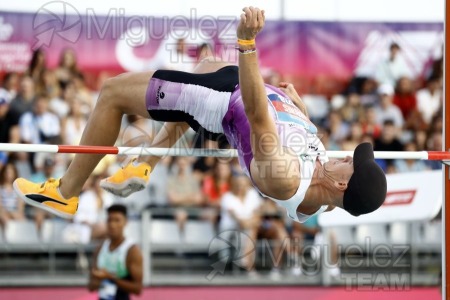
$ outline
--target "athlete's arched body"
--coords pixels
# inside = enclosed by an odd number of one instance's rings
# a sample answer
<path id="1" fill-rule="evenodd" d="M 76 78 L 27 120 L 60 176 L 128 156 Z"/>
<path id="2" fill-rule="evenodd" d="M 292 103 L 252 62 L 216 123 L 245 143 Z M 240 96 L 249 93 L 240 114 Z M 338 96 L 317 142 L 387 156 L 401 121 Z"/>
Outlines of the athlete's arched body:
<path id="1" fill-rule="evenodd" d="M 361 144 L 356 148 L 353 159 L 349 157 L 342 160 L 327 160 L 324 148 L 316 134 L 316 127 L 310 122 L 305 106 L 291 84 L 281 83 L 279 88 L 264 84 L 260 74 L 254 39 L 264 24 L 264 12 L 255 7 L 245 8 L 237 32 L 239 47 L 239 68 L 211 58 L 203 60 L 193 73 L 160 70 L 153 72 L 123 74 L 105 82 L 98 101 L 86 127 L 81 141 L 81 145 L 113 145 L 117 139 L 123 114 L 139 115 L 167 122 L 152 143 L 153 147 L 171 147 L 190 126 L 197 130 L 202 129 L 208 135 L 225 134 L 230 144 L 238 149 L 240 163 L 258 190 L 286 208 L 289 217 L 297 221 L 303 221 L 313 214 L 340 207 L 355 215 L 368 213 L 376 209 L 383 203 L 386 193 L 386 179 L 383 172 L 374 161 L 371 144 Z M 21 178 L 16 180 L 14 186 L 17 192 L 27 203 L 45 209 L 63 217 L 71 217 L 76 211 L 81 188 L 101 158 L 101 155 L 78 154 L 61 180 L 51 180 L 41 185 L 33 184 Z M 101 186 L 117 195 L 126 196 L 135 191 L 143 188 L 148 181 L 151 171 L 160 158 L 151 157 L 132 162 L 104 181 Z"/>

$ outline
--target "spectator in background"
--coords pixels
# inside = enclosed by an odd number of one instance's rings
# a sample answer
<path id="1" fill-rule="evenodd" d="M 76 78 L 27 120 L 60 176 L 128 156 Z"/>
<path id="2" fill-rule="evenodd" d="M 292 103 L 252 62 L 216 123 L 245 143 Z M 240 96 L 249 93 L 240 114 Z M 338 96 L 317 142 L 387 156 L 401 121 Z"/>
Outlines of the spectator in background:
<path id="1" fill-rule="evenodd" d="M 68 117 L 62 120 L 62 139 L 64 144 L 71 145 L 78 145 L 82 135 L 84 129 L 87 123 L 87 117 L 82 113 L 81 109 L 82 103 L 77 97 L 70 104 L 70 109 Z"/>
<path id="2" fill-rule="evenodd" d="M 42 78 L 42 85 L 44 89 L 43 93 L 47 95 L 50 99 L 59 98 L 61 97 L 61 88 L 56 75 L 55 71 L 51 70 L 46 70 L 43 75 Z"/>
<path id="3" fill-rule="evenodd" d="M 285 212 L 283 212 L 282 208 L 273 201 L 268 198 L 264 198 L 261 206 L 260 213 L 262 217 L 262 220 L 258 229 L 258 239 L 262 238 L 270 240 L 273 254 L 271 254 L 274 259 L 272 268 L 270 274 L 271 279 L 275 280 L 279 280 L 281 276 L 280 269 L 283 259 L 283 253 L 290 257 L 293 255 L 292 248 L 289 244 L 288 235 L 284 221 Z"/>
<path id="4" fill-rule="evenodd" d="M 407 172 L 418 172 L 426 170 L 430 169 L 428 168 L 424 160 L 410 159 L 399 159 L 394 161 L 394 164 L 396 172 L 402 173 Z M 417 148 L 416 144 L 413 142 L 409 142 L 404 145 L 404 150 L 402 151 L 418 151 Z"/>
<path id="5" fill-rule="evenodd" d="M 224 193 L 228 192 L 229 188 L 229 182 L 231 174 L 231 170 L 230 166 L 227 162 L 223 162 L 217 158 L 215 158 L 215 162 L 212 169 L 212 174 L 205 176 L 203 183 L 202 190 L 205 197 L 207 205 L 211 205 L 215 207 L 219 207 L 221 198 Z"/>
<path id="6" fill-rule="evenodd" d="M 70 110 L 70 104 L 76 99 L 77 93 L 75 86 L 72 82 L 69 82 L 63 86 L 61 93 L 61 97 L 55 97 L 50 99 L 49 106 L 49 110 L 53 113 L 57 115 L 61 119 L 66 118 Z"/>
<path id="7" fill-rule="evenodd" d="M 425 130 L 418 130 L 414 132 L 414 136 L 413 140 L 416 146 L 418 152 L 419 151 L 426 151 L 427 147 L 427 134 Z"/>
<path id="8" fill-rule="evenodd" d="M 234 173 L 231 178 L 230 192 L 224 194 L 221 200 L 221 217 L 219 227 L 220 232 L 231 232 L 234 230 L 239 230 L 245 233 L 250 239 L 252 243 L 247 239 L 243 249 L 239 249 L 239 253 L 249 253 L 238 262 L 241 266 L 247 270 L 251 276 L 257 275 L 253 265 L 255 252 L 253 243 L 255 243 L 258 229 L 261 223 L 260 214 L 260 208 L 262 203 L 262 199 L 256 190 L 250 187 L 250 181 L 242 172 Z"/>
<path id="9" fill-rule="evenodd" d="M 169 166 L 171 161 L 171 157 L 165 157 L 158 163 L 152 171 L 152 180 L 148 183 L 150 194 L 150 207 L 168 207 L 168 192 L 167 185 L 169 174 Z"/>
<path id="10" fill-rule="evenodd" d="M 441 53 L 439 58 L 433 60 L 430 67 L 432 68 L 429 71 L 425 72 L 427 78 L 439 78 L 442 82 L 443 76 L 443 71 L 444 73 L 443 65 L 444 53 L 445 49 L 444 48 L 444 43 L 441 48 Z"/>
<path id="11" fill-rule="evenodd" d="M 394 87 L 400 77 L 405 76 L 411 77 L 407 66 L 402 56 L 400 47 L 397 43 L 393 42 L 390 46 L 388 58 L 379 63 L 376 71 L 375 78 L 379 84 L 388 84 Z"/>
<path id="12" fill-rule="evenodd" d="M 367 106 L 369 107 L 366 107 L 364 116 L 360 121 L 360 122 L 362 126 L 363 134 L 370 135 L 375 139 L 379 137 L 381 133 L 381 127 L 378 123 L 377 120 L 377 116 L 375 107 L 371 106 Z"/>
<path id="13" fill-rule="evenodd" d="M 401 151 L 403 150 L 403 146 L 397 138 L 396 128 L 395 127 L 394 122 L 390 120 L 386 120 L 383 125 L 382 132 L 380 138 L 376 139 L 374 145 L 375 149 L 373 150 L 378 151 Z"/>
<path id="14" fill-rule="evenodd" d="M 43 75 L 46 69 L 46 65 L 45 52 L 40 48 L 38 49 L 33 51 L 31 60 L 28 68 L 25 74 L 31 77 L 36 85 L 38 85 L 41 81 Z M 40 92 L 44 92 L 42 91 L 37 91 Z"/>
<path id="15" fill-rule="evenodd" d="M 147 70 L 158 69 L 166 69 L 189 72 L 192 72 L 194 68 L 197 61 L 197 57 L 193 57 L 188 55 L 188 50 L 194 56 L 198 55 L 198 48 L 197 44 L 193 44 L 187 45 L 184 38 L 180 38 L 176 40 L 170 39 L 163 44 L 161 46 L 151 61 L 148 66 L 143 66 L 143 69 Z"/>
<path id="16" fill-rule="evenodd" d="M 430 77 L 426 83 L 426 87 L 416 92 L 417 102 L 417 106 L 418 110 L 421 114 L 425 122 L 430 126 L 433 116 L 438 112 L 442 105 L 442 83 L 440 77 Z"/>
<path id="17" fill-rule="evenodd" d="M 395 126 L 393 121 L 389 120 L 386 120 L 383 125 L 382 133 L 380 137 L 374 141 L 374 151 L 403 151 L 403 146 L 397 138 L 397 130 Z M 386 168 L 386 172 L 394 172 L 393 165 L 393 160 L 386 160 L 385 162 Z"/>
<path id="18" fill-rule="evenodd" d="M 393 100 L 394 105 L 400 108 L 403 117 L 405 121 L 404 126 L 404 130 L 403 134 L 407 134 L 411 135 L 413 131 L 422 129 L 426 129 L 427 126 L 424 121 L 420 113 L 417 108 L 417 104 L 415 90 L 412 81 L 407 77 L 402 77 L 398 80 Z"/>
<path id="19" fill-rule="evenodd" d="M 80 73 L 79 69 L 77 65 L 77 60 L 76 55 L 74 50 L 70 48 L 66 48 L 61 52 L 58 67 L 55 72 L 59 82 L 63 87 L 71 81 L 76 75 Z"/>
<path id="20" fill-rule="evenodd" d="M 18 176 L 17 170 L 13 163 L 8 163 L 0 169 L 0 224 L 4 228 L 9 220 L 21 220 L 25 219 L 24 208 L 24 202 L 19 199 L 14 191 L 12 187 L 13 182 Z"/>
<path id="21" fill-rule="evenodd" d="M 21 140 L 25 143 L 40 144 L 56 138 L 60 136 L 60 120 L 56 115 L 48 111 L 48 98 L 39 95 L 33 103 L 32 112 L 28 112 L 22 115 L 19 121 L 20 132 Z"/>
<path id="22" fill-rule="evenodd" d="M 204 58 L 214 56 L 214 54 L 213 49 L 211 45 L 207 43 L 203 43 L 198 47 L 197 52 L 197 61 L 199 62 L 203 60 Z"/>
<path id="23" fill-rule="evenodd" d="M 209 174 L 214 166 L 215 162 L 215 157 L 199 157 L 193 165 L 193 170 L 194 174 L 201 183 L 205 176 Z M 194 139 L 194 142 L 198 142 L 197 143 L 196 147 L 208 149 L 218 149 L 218 142 L 203 138 L 205 136 L 201 134 L 197 134 Z M 203 146 L 202 144 L 203 141 Z"/>
<path id="24" fill-rule="evenodd" d="M 57 178 L 60 174 L 56 174 L 56 161 L 54 157 L 47 154 L 47 156 L 45 157 L 43 162 L 37 170 L 31 176 L 31 181 L 36 182 L 41 182 L 46 180 L 49 178 Z"/>
<path id="25" fill-rule="evenodd" d="M 393 96 L 394 92 L 393 87 L 387 84 L 379 86 L 378 92 L 380 96 L 380 104 L 375 109 L 376 116 L 378 125 L 383 125 L 386 120 L 392 120 L 396 128 L 398 134 L 403 127 L 404 121 L 402 114 L 400 110 L 397 106 L 393 104 Z"/>
<path id="26" fill-rule="evenodd" d="M 410 116 L 416 109 L 417 106 L 416 103 L 415 89 L 414 88 L 413 83 L 410 78 L 406 77 L 401 77 L 397 82 L 395 93 L 393 97 L 393 102 L 401 111 L 404 119 L 407 120 Z"/>
<path id="27" fill-rule="evenodd" d="M 26 112 L 30 112 L 32 109 L 34 100 L 36 95 L 35 92 L 35 86 L 32 78 L 28 76 L 24 76 L 20 82 L 20 86 L 18 95 L 14 98 L 10 105 L 10 110 L 14 117 L 18 119 Z"/>
<path id="28" fill-rule="evenodd" d="M 342 116 L 344 121 L 348 123 L 352 123 L 360 120 L 361 118 L 364 114 L 364 108 L 361 103 L 361 100 L 359 94 L 355 93 L 351 93 L 347 96 L 347 100 L 343 107 L 340 109 L 340 113 Z"/>
<path id="29" fill-rule="evenodd" d="M 372 106 L 377 104 L 379 100 L 379 98 L 377 94 L 377 85 L 376 81 L 372 78 L 368 77 L 370 78 L 367 78 L 363 81 L 361 86 L 360 101 L 363 106 Z"/>
<path id="30" fill-rule="evenodd" d="M 2 87 L 10 94 L 11 99 L 14 99 L 17 95 L 19 88 L 19 84 L 20 80 L 19 75 L 15 72 L 9 72 L 4 75 Z"/>
<path id="31" fill-rule="evenodd" d="M 68 164 L 68 159 L 69 155 L 61 154 L 56 154 L 58 155 L 46 153 L 36 153 L 33 159 L 33 164 L 35 172 L 34 174 L 42 173 L 45 167 L 45 161 L 49 159 L 53 162 L 54 166 L 53 167 L 52 176 L 50 177 L 56 178 L 60 177 L 66 171 Z M 45 177 L 40 177 L 43 178 Z"/>
<path id="32" fill-rule="evenodd" d="M 14 117 L 10 110 L 10 104 L 11 98 L 9 93 L 5 89 L 0 88 L 0 143 L 20 143 L 20 135 L 18 123 L 18 119 Z"/>
<path id="33" fill-rule="evenodd" d="M 427 141 L 427 150 L 430 151 L 442 151 L 442 141 L 443 143 L 442 131 L 435 131 L 430 133 L 428 138 Z M 441 170 L 442 168 L 442 162 L 440 161 L 435 161 L 429 160 L 428 159 L 427 164 L 431 169 L 436 170 Z"/>
<path id="34" fill-rule="evenodd" d="M 49 97 L 48 98 L 52 100 L 56 98 L 60 98 L 61 94 L 61 89 L 58 80 L 54 71 L 46 69 L 41 77 L 41 82 L 39 83 L 41 91 L 37 92 L 41 94 L 45 94 Z"/>
<path id="35" fill-rule="evenodd" d="M 212 174 L 206 175 L 203 181 L 202 187 L 202 191 L 205 198 L 205 205 L 209 208 L 203 211 L 203 218 L 208 219 L 214 226 L 217 222 L 218 216 L 218 211 L 220 208 L 220 200 L 225 193 L 229 191 L 229 185 L 231 174 L 231 168 L 228 162 L 223 162 L 217 158 L 215 158 L 215 162 L 212 170 Z"/>
<path id="36" fill-rule="evenodd" d="M 302 254 L 305 243 L 313 244 L 318 246 L 328 244 L 330 248 L 330 258 L 325 261 L 330 262 L 330 266 L 326 265 L 325 267 L 329 267 L 329 274 L 334 277 L 340 276 L 341 272 L 340 268 L 338 265 L 338 259 L 339 255 L 338 250 L 338 246 L 334 232 L 331 229 L 328 236 L 324 237 L 319 226 L 318 221 L 318 215 L 314 215 L 303 223 L 293 222 L 292 236 L 294 240 L 298 240 L 301 244 L 300 251 Z M 297 271 L 297 275 L 302 274 Z M 323 248 L 319 247 L 319 251 Z"/>
<path id="37" fill-rule="evenodd" d="M 32 169 L 32 167 L 30 161 L 30 156 L 29 158 L 30 153 L 24 152 L 16 152 L 10 154 L 9 160 L 14 163 L 18 173 L 18 177 L 31 178 L 32 174 L 33 174 Z"/>
<path id="38" fill-rule="evenodd" d="M 98 207 L 99 208 L 98 213 L 98 224 L 105 224 L 107 218 L 106 213 L 106 209 L 110 207 L 111 205 L 115 204 L 114 201 L 114 195 L 110 194 L 100 187 L 100 184 L 101 180 L 104 176 L 99 175 L 95 175 L 91 177 L 93 182 L 92 187 L 92 188 L 96 195 L 97 208 Z"/>
<path id="39" fill-rule="evenodd" d="M 328 128 L 318 127 L 318 136 L 319 136 L 321 141 L 325 148 L 326 149 L 331 151 L 336 150 L 341 150 L 340 145 L 330 139 L 330 131 Z"/>
<path id="40" fill-rule="evenodd" d="M 170 63 L 172 63 L 171 65 L 174 70 L 177 70 L 187 72 L 191 72 L 194 68 L 195 60 L 187 54 L 188 50 L 186 46 L 185 40 L 183 38 L 179 38 L 177 42 L 176 49 L 176 56 L 175 60 Z"/>
<path id="41" fill-rule="evenodd" d="M 184 225 L 188 217 L 188 214 L 186 208 L 199 207 L 203 204 L 203 198 L 201 193 L 200 184 L 196 177 L 191 175 L 190 164 L 190 160 L 186 157 L 178 157 L 175 162 L 175 167 L 174 173 L 169 176 L 167 185 L 168 195 L 168 201 L 171 206 L 180 208 L 176 210 L 175 218 L 181 230 L 184 231 Z"/>
<path id="42" fill-rule="evenodd" d="M 74 85 L 76 90 L 76 97 L 80 100 L 82 101 L 82 110 L 84 114 L 88 115 L 92 110 L 94 106 L 94 103 L 92 94 L 90 90 L 86 85 L 85 76 L 81 73 L 76 73 L 71 81 Z"/>
<path id="43" fill-rule="evenodd" d="M 372 135 L 368 134 L 363 134 L 361 138 L 361 143 L 369 143 L 373 145 L 374 145 L 374 137 Z"/>
<path id="44" fill-rule="evenodd" d="M 342 150 L 347 151 L 352 151 L 363 141 L 361 141 L 363 134 L 363 130 L 361 125 L 359 122 L 355 122 L 351 124 L 351 126 L 350 133 L 346 139 L 342 142 Z"/>
<path id="45" fill-rule="evenodd" d="M 187 72 L 192 72 L 195 66 L 195 59 L 191 57 L 187 54 L 188 50 L 186 43 L 184 38 L 179 38 L 176 42 L 175 51 L 169 51 L 168 61 L 165 62 L 166 67 L 171 68 L 169 69 Z"/>
<path id="46" fill-rule="evenodd" d="M 330 131 L 330 139 L 334 142 L 339 143 L 343 141 L 347 136 L 349 133 L 349 126 L 343 121 L 341 116 L 338 111 L 332 111 L 329 113 L 328 126 L 328 127 Z"/>
<path id="47" fill-rule="evenodd" d="M 435 132 L 442 133 L 443 131 L 443 115 L 442 110 L 439 110 L 434 116 L 432 119 L 431 124 L 431 125 L 429 128 L 429 132 L 431 133 Z"/>

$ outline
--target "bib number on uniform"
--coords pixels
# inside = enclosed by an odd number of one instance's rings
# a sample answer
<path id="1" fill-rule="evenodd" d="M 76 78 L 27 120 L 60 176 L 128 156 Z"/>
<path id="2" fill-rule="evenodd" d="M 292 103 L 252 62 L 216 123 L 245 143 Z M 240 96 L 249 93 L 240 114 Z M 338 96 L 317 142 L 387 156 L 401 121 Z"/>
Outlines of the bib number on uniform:
<path id="1" fill-rule="evenodd" d="M 311 123 L 307 117 L 301 112 L 299 108 L 295 106 L 291 100 L 280 95 L 276 94 L 269 94 L 267 96 L 275 111 L 277 116 L 278 121 L 294 125 L 300 126 L 306 130 L 310 133 L 315 134 L 317 133 L 317 129 L 315 125 Z"/>
<path id="2" fill-rule="evenodd" d="M 115 300 L 117 291 L 117 285 L 112 282 L 113 281 L 107 280 L 103 280 L 101 283 L 98 294 L 99 294 L 99 298 L 103 300 Z"/>

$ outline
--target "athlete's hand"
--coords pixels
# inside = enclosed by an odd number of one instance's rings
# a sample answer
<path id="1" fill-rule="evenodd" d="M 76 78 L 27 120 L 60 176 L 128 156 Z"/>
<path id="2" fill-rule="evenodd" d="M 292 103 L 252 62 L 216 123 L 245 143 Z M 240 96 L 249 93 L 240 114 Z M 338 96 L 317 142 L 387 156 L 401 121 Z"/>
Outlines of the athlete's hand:
<path id="1" fill-rule="evenodd" d="M 282 82 L 280 82 L 279 85 L 280 90 L 284 92 L 296 105 L 297 103 L 298 102 L 302 102 L 301 98 L 298 94 L 292 83 Z"/>
<path id="2" fill-rule="evenodd" d="M 254 39 L 259 32 L 260 32 L 264 25 L 265 21 L 265 11 L 251 6 L 243 8 L 243 12 L 240 17 L 240 21 L 237 30 L 237 35 L 238 39 L 250 40 Z"/>
<path id="3" fill-rule="evenodd" d="M 280 82 L 279 85 L 280 90 L 284 92 L 295 105 L 308 117 L 306 106 L 299 95 L 298 94 L 293 84 L 291 83 L 284 82 Z"/>
<path id="4" fill-rule="evenodd" d="M 99 279 L 99 280 L 110 279 L 114 276 L 104 269 L 93 269 L 92 272 L 91 272 L 93 277 Z"/>

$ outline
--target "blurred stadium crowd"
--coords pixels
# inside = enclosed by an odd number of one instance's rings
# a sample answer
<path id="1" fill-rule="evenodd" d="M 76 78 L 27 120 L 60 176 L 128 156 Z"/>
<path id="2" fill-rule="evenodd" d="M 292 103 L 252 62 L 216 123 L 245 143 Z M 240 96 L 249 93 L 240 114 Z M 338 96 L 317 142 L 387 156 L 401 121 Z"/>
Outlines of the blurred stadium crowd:
<path id="1" fill-rule="evenodd" d="M 149 186 L 144 190 L 125 199 L 120 199 L 108 194 L 99 188 L 99 181 L 119 168 L 130 158 L 117 156 L 106 156 L 85 186 L 81 196 L 78 212 L 73 222 L 67 223 L 64 236 L 68 242 L 85 244 L 106 237 L 105 209 L 114 202 L 128 205 L 131 219 L 138 219 L 143 209 L 150 207 L 154 218 L 174 219 L 182 233 L 187 219 L 198 219 L 209 222 L 216 230 L 241 229 L 254 239 L 261 238 L 283 240 L 289 237 L 311 240 L 320 232 L 316 217 L 304 224 L 288 224 L 284 213 L 271 201 L 263 198 L 251 188 L 249 181 L 241 174 L 237 162 L 206 157 L 197 159 L 190 157 L 166 158 L 153 170 Z M 361 142 L 370 141 L 376 150 L 393 151 L 442 150 L 442 59 L 436 61 L 428 67 L 426 78 L 412 78 L 401 58 L 401 49 L 394 42 L 390 48 L 390 58 L 380 63 L 377 72 L 370 78 L 349 78 L 348 87 L 339 94 L 327 99 L 320 95 L 303 95 L 313 121 L 318 127 L 326 150 L 352 150 Z M 77 144 L 100 92 L 98 88 L 108 76 L 103 74 L 93 82 L 87 82 L 82 70 L 77 66 L 77 53 L 72 49 L 65 49 L 61 54 L 59 64 L 55 69 L 48 69 L 44 49 L 34 53 L 25 74 L 7 73 L 1 78 L 0 103 L 0 142 L 23 143 Z M 19 175 L 39 183 L 50 177 L 60 177 L 70 162 L 72 156 L 64 154 L 52 155 L 37 153 L 0 153 L 0 223 L 5 229 L 12 220 L 32 220 L 39 232 L 44 221 L 53 217 L 42 211 L 27 207 L 17 198 L 12 189 L 12 183 Z M 117 144 L 123 146 L 148 145 L 162 124 L 133 116 L 126 116 Z M 416 160 L 379 161 L 378 162 L 387 173 L 418 171 L 441 168 L 440 162 L 427 162 Z M 181 147 L 228 147 L 224 141 L 205 141 L 191 130 L 180 142 Z M 178 62 L 189 61 L 189 65 L 166 65 L 173 69 L 192 71 L 196 64 L 208 51 L 207 47 L 199 51 L 199 59 L 188 58 L 180 44 L 178 52 L 181 58 Z M 272 70 L 262 70 L 265 81 L 275 86 L 284 76 Z M 331 244 L 339 243 L 339 236 L 330 236 Z M 332 254 L 332 261 L 337 261 L 336 253 Z M 339 275 L 339 267 L 332 271 Z M 287 253 L 289 258 L 297 253 Z M 287 250 L 280 247 L 276 251 Z"/>

